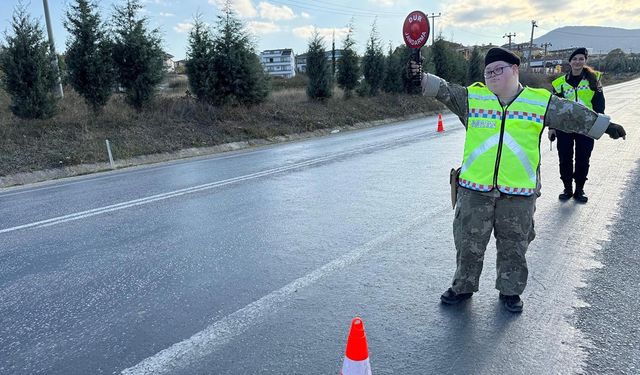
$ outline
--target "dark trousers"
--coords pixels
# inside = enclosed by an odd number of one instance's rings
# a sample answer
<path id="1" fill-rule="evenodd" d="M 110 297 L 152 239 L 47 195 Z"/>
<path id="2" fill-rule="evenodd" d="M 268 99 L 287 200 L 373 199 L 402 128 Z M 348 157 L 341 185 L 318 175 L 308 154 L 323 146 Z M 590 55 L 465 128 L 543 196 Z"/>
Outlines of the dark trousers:
<path id="1" fill-rule="evenodd" d="M 557 144 L 559 159 L 560 176 L 566 187 L 572 185 L 572 181 L 575 180 L 577 189 L 582 189 L 587 178 L 589 167 L 589 161 L 594 145 L 594 139 L 588 137 L 584 135 L 573 133 L 566 133 L 556 129 Z M 575 147 L 575 169 L 574 166 L 574 145 Z"/>

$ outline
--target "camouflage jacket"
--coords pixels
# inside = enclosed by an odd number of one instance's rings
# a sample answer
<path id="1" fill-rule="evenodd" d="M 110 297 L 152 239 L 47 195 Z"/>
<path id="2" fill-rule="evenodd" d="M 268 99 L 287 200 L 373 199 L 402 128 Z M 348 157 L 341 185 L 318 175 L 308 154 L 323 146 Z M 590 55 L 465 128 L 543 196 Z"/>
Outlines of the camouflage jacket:
<path id="1" fill-rule="evenodd" d="M 593 138 L 598 139 L 603 135 L 609 124 L 610 120 L 609 116 L 597 113 L 575 102 L 555 96 L 551 96 L 544 122 L 544 126 L 566 132 L 583 134 Z M 467 127 L 468 107 L 467 88 L 456 84 L 450 83 L 439 77 L 431 74 L 423 74 L 422 83 L 422 92 L 424 96 L 434 97 L 448 107 L 452 112 L 458 116 L 463 125 Z"/>

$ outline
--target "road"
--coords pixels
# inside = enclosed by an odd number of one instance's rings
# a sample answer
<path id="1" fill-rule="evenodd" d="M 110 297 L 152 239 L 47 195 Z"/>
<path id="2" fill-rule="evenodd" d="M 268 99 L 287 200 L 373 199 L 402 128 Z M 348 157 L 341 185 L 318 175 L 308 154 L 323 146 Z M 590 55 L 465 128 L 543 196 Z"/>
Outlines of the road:
<path id="1" fill-rule="evenodd" d="M 537 237 L 528 251 L 530 278 L 524 296 L 525 312 L 518 316 L 503 310 L 494 288 L 495 242 L 489 243 L 480 290 L 468 303 L 447 308 L 438 299 L 451 281 L 455 265 L 448 181 L 449 168 L 460 164 L 465 130 L 454 115 L 444 115 L 445 133 L 435 133 L 437 119 L 432 117 L 298 142 L 9 189 L 0 190 L 0 374 L 338 374 L 351 319 L 357 315 L 364 319 L 374 374 L 510 374 L 637 373 L 640 368 L 637 321 L 638 244 L 639 168 L 640 133 L 634 130 L 640 110 L 636 100 L 640 79 L 606 88 L 608 114 L 628 129 L 627 141 L 612 141 L 606 136 L 596 142 L 587 190 L 590 200 L 585 206 L 556 200 L 562 188 L 557 169 L 557 152 L 542 140 L 542 196 L 538 201 L 536 216 Z"/>

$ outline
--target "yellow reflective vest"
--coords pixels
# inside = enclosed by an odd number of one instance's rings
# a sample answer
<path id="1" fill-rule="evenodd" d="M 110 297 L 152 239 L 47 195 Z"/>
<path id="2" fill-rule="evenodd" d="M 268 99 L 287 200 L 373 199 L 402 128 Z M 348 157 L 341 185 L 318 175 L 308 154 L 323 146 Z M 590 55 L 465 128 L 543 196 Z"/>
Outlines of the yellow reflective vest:
<path id="1" fill-rule="evenodd" d="M 595 94 L 595 92 L 589 87 L 589 81 L 584 77 L 576 88 L 567 83 L 568 76 L 570 72 L 555 79 L 552 84 L 556 93 L 562 94 L 565 99 L 571 100 L 575 101 L 592 110 L 593 110 L 592 104 L 592 100 Z M 603 73 L 597 71 L 595 73 L 597 81 L 599 81 Z"/>
<path id="2" fill-rule="evenodd" d="M 540 140 L 543 129 L 544 117 L 552 94 L 546 90 L 526 87 L 511 103 L 503 107 L 496 96 L 482 83 L 477 82 L 468 87 L 468 106 L 469 110 L 463 160 L 458 185 L 472 190 L 488 192 L 496 188 L 504 194 L 529 196 L 534 194 L 538 184 L 538 170 L 540 162 Z"/>

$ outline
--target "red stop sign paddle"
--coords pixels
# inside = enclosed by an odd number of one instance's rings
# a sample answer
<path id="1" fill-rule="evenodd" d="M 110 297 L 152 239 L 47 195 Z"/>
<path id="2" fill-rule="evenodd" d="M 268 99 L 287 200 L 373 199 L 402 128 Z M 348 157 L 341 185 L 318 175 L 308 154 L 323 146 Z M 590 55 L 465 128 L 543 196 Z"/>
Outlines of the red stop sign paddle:
<path id="1" fill-rule="evenodd" d="M 412 49 L 419 49 L 425 44 L 429 37 L 430 33 L 430 27 L 427 16 L 422 11 L 413 11 L 406 17 L 403 27 L 403 37 L 407 46 Z"/>
<path id="2" fill-rule="evenodd" d="M 427 16 L 422 11 L 413 11 L 405 19 L 403 27 L 403 38 L 406 44 L 412 51 L 411 56 L 411 60 L 419 64 L 420 68 L 418 72 L 413 74 L 411 79 L 413 83 L 410 92 L 417 93 L 420 91 L 422 75 L 422 58 L 420 55 L 420 49 L 428 40 L 430 32 L 430 27 Z"/>

